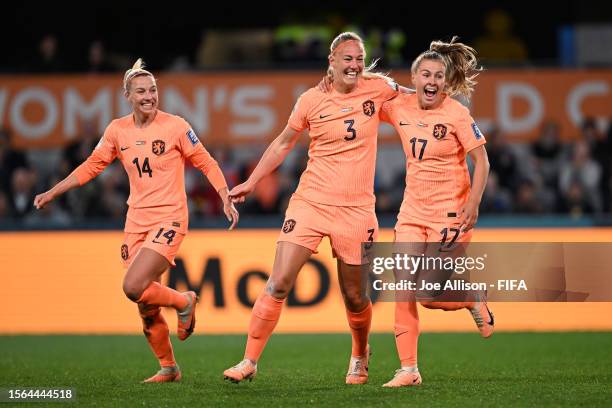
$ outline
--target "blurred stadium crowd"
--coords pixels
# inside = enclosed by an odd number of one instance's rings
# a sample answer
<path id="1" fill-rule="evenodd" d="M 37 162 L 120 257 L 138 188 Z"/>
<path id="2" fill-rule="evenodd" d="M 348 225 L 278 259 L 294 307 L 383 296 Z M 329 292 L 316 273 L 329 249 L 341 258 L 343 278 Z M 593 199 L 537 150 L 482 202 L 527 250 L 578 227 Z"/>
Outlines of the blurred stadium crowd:
<path id="1" fill-rule="evenodd" d="M 480 207 L 483 214 L 568 214 L 574 217 L 612 212 L 612 127 L 603 133 L 593 119 L 586 119 L 581 127 L 582 134 L 572 142 L 562 142 L 559 136 L 559 126 L 553 122 L 544 123 L 538 139 L 531 143 L 509 143 L 498 129 L 492 127 L 486 131 L 487 147 L 491 168 L 488 184 Z M 31 206 L 35 194 L 44 191 L 66 176 L 89 155 L 101 136 L 87 129 L 77 141 L 60 150 L 45 153 L 46 164 L 41 162 L 40 153 L 14 150 L 10 144 L 10 130 L 0 131 L 0 215 L 2 219 L 12 218 L 30 226 L 51 221 L 55 225 L 69 225 L 76 221 L 96 219 L 123 220 L 129 188 L 125 172 L 117 161 L 96 179 L 80 189 L 71 191 L 41 213 Z M 241 209 L 242 214 L 279 214 L 283 212 L 307 162 L 307 147 L 301 143 L 282 167 L 259 184 L 256 192 Z M 405 172 L 398 166 L 391 170 L 385 168 L 386 156 L 401 162 L 399 144 L 386 144 L 379 149 L 378 170 L 375 188 L 377 196 L 377 212 L 392 214 L 397 213 L 402 200 Z M 245 180 L 256 164 L 265 146 L 235 147 L 207 146 L 220 164 L 229 184 L 233 186 Z M 192 218 L 221 215 L 218 196 L 199 171 L 188 165 L 186 172 L 186 188 Z M 249 149 L 248 155 L 236 149 Z"/>
<path id="2" fill-rule="evenodd" d="M 494 124 L 484 129 L 491 169 L 488 183 L 480 209 L 482 214 L 568 214 L 574 217 L 590 214 L 598 215 L 612 212 L 612 125 L 587 117 L 581 127 L 581 133 L 568 142 L 561 140 L 558 123 L 548 122 L 543 125 L 537 139 L 529 143 L 510 143 Z M 340 31 L 350 30 L 362 33 L 370 58 L 383 57 L 383 67 L 406 67 L 415 55 L 406 30 L 387 26 L 383 28 L 348 25 L 345 18 L 332 13 L 324 24 L 299 23 L 299 15 L 290 16 L 274 28 L 206 29 L 190 54 L 175 53 L 151 66 L 151 70 L 180 71 L 215 69 L 294 68 L 320 69 L 325 63 L 330 41 Z M 91 126 L 85 126 L 82 135 L 65 148 L 44 152 L 15 150 L 11 145 L 11 131 L 7 128 L 0 130 L 0 220 L 12 220 L 26 226 L 49 224 L 65 227 L 87 219 L 123 221 L 129 188 L 124 171 L 116 162 L 95 180 L 79 190 L 70 192 L 43 211 L 36 212 L 31 204 L 35 194 L 44 191 L 67 175 L 90 154 L 100 137 Z M 26 53 L 1 66 L 2 72 L 48 74 L 72 72 L 104 73 L 116 72 L 118 76 L 133 62 L 134 55 L 109 48 L 103 40 L 97 39 L 88 43 L 86 55 L 77 57 L 61 43 L 61 37 L 50 31 L 40 36 L 35 52 Z M 497 9 L 483 13 L 478 34 L 465 40 L 478 50 L 481 62 L 487 67 L 531 65 L 530 48 L 535 43 L 525 41 L 515 33 L 510 13 Z M 262 181 L 256 193 L 241 209 L 242 214 L 282 214 L 307 162 L 307 145 L 301 144 L 277 172 Z M 380 214 L 396 214 L 402 199 L 405 173 L 400 166 L 385 170 L 386 156 L 402 161 L 398 140 L 396 144 L 380 146 L 376 184 L 377 209 Z M 206 146 L 221 165 L 231 187 L 245 180 L 256 164 L 266 146 L 244 147 Z M 186 186 L 192 219 L 221 215 L 217 194 L 194 168 L 187 167 Z M 553 64 L 563 65 L 561 48 Z"/>

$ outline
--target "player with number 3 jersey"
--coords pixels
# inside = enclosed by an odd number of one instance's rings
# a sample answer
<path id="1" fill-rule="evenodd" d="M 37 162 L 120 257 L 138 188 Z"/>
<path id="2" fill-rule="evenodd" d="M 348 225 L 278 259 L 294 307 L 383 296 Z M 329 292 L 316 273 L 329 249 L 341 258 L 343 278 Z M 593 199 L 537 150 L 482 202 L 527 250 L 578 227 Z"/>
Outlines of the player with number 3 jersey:
<path id="1" fill-rule="evenodd" d="M 378 226 L 374 208 L 375 198 L 373 192 L 379 113 L 382 104 L 398 95 L 398 86 L 385 76 L 373 73 L 364 66 L 365 52 L 361 38 L 354 33 L 346 32 L 336 37 L 330 46 L 329 67 L 335 78 L 331 92 L 326 93 L 316 88 L 311 88 L 300 96 L 284 130 L 272 143 L 247 181 L 231 190 L 230 195 L 235 202 L 242 202 L 254 189 L 259 180 L 279 166 L 296 143 L 301 132 L 308 129 L 310 142 L 307 167 L 287 208 L 284 222 L 278 239 L 273 270 L 265 288 L 256 301 L 251 316 L 245 353 L 242 362 L 224 371 L 225 378 L 237 382 L 253 378 L 257 372 L 257 363 L 270 336 L 280 317 L 282 306 L 300 270 L 317 248 L 323 237 L 329 237 L 334 255 L 337 259 L 338 275 L 352 337 L 352 347 L 348 373 L 345 378 L 346 384 L 361 384 L 366 383 L 369 351 L 368 338 L 372 313 L 371 303 L 364 290 L 361 266 L 364 262 L 361 251 L 361 242 L 372 242 L 377 238 Z"/>

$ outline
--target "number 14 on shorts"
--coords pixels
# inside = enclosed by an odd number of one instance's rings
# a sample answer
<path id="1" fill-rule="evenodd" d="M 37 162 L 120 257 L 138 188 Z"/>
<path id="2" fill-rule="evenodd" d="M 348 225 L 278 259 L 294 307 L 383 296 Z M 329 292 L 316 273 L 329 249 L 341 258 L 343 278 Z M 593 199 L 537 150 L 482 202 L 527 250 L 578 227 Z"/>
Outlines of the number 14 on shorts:
<path id="1" fill-rule="evenodd" d="M 176 231 L 172 229 L 165 230 L 165 228 L 161 227 L 152 242 L 157 243 L 163 244 L 170 245 L 174 238 L 176 234 Z"/>

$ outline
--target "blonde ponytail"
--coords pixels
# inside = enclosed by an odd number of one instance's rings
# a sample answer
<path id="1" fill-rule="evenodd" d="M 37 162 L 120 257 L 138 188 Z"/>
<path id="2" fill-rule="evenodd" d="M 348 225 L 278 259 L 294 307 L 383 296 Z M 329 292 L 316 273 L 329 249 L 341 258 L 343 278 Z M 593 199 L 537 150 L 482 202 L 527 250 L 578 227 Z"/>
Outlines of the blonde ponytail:
<path id="1" fill-rule="evenodd" d="M 483 69 L 477 65 L 476 53 L 475 49 L 465 44 L 457 42 L 458 37 L 454 35 L 449 43 L 438 41 L 432 41 L 429 50 L 424 52 L 417 57 L 412 65 L 412 73 L 415 75 L 420 64 L 424 59 L 442 61 L 446 68 L 446 91 L 450 96 L 458 95 L 462 95 L 469 98 L 474 90 L 474 86 L 478 83 L 474 80 Z"/>
<path id="2" fill-rule="evenodd" d="M 136 77 L 145 75 L 153 77 L 152 73 L 144 69 L 145 68 L 145 64 L 142 58 L 138 58 L 131 68 L 126 71 L 124 76 L 123 85 L 124 91 L 128 93 L 131 80 Z"/>

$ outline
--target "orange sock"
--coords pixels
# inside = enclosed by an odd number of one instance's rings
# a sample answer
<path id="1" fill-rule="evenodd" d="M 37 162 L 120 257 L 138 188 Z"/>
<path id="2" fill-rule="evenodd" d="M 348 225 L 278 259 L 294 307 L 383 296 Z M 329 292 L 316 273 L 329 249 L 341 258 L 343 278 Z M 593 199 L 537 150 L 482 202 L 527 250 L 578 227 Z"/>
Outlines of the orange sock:
<path id="1" fill-rule="evenodd" d="M 144 291 L 136 303 L 142 303 L 149 305 L 169 307 L 173 307 L 174 309 L 181 310 L 185 308 L 188 304 L 187 298 L 179 292 L 171 288 L 162 285 L 157 282 L 152 282 Z"/>
<path id="2" fill-rule="evenodd" d="M 261 355 L 280 317 L 284 299 L 278 299 L 264 292 L 262 292 L 256 301 L 253 307 L 251 318 L 248 330 L 248 336 L 244 358 L 257 362 Z"/>
<path id="3" fill-rule="evenodd" d="M 417 367 L 417 352 L 419 332 L 419 317 L 416 302 L 395 302 L 395 329 L 394 327 L 396 345 L 400 361 L 402 367 Z"/>
<path id="4" fill-rule="evenodd" d="M 361 357 L 365 355 L 368 343 L 368 339 L 372 317 L 372 303 L 369 301 L 367 307 L 362 311 L 355 313 L 346 309 L 346 313 L 352 336 L 352 357 Z"/>
<path id="5" fill-rule="evenodd" d="M 431 309 L 441 309 L 445 311 L 453 311 L 465 308 L 469 309 L 473 307 L 474 302 L 421 302 L 421 306 Z"/>
<path id="6" fill-rule="evenodd" d="M 169 367 L 176 366 L 176 362 L 174 357 L 169 335 L 169 329 L 159 307 L 155 306 L 149 306 L 139 305 L 140 315 L 142 319 L 143 327 L 143 331 L 149 344 L 151 349 L 158 359 L 161 367 Z"/>

